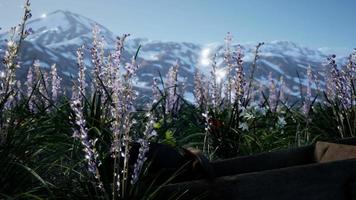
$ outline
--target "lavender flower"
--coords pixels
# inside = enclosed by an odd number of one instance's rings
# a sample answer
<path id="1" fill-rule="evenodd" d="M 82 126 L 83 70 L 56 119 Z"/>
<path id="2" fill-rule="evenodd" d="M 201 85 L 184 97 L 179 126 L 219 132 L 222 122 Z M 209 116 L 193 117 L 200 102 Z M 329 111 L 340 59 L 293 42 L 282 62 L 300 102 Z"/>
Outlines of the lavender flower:
<path id="1" fill-rule="evenodd" d="M 313 76 L 312 73 L 311 66 L 309 65 L 307 69 L 308 84 L 307 85 L 306 92 L 306 96 L 304 98 L 302 110 L 302 113 L 307 117 L 308 117 L 310 108 L 311 106 L 311 99 L 312 97 L 311 88 Z"/>
<path id="2" fill-rule="evenodd" d="M 16 79 L 16 69 L 20 67 L 19 63 L 17 60 L 18 55 L 21 45 L 22 41 L 25 37 L 25 26 L 26 22 L 31 16 L 30 4 L 29 0 L 25 0 L 24 14 L 22 21 L 19 25 L 17 30 L 16 27 L 11 28 L 10 35 L 11 33 L 10 41 L 7 41 L 7 46 L 4 57 L 2 60 L 2 64 L 4 65 L 4 69 L 0 71 L 0 104 L 5 105 L 5 108 L 0 108 L 0 144 L 6 140 L 7 130 L 9 119 L 6 119 L 4 109 L 13 104 L 12 100 L 16 99 L 14 96 L 14 92 L 18 83 Z M 16 32 L 17 32 L 19 36 L 17 42 Z"/>
<path id="3" fill-rule="evenodd" d="M 72 99 L 79 99 L 82 103 L 82 95 L 85 95 L 86 87 L 87 86 L 85 78 L 85 72 L 86 68 L 84 64 L 84 54 L 83 52 L 84 46 L 81 46 L 81 47 L 77 49 L 77 65 L 79 70 L 78 73 L 78 84 L 77 91 L 74 93 L 72 93 Z"/>
<path id="4" fill-rule="evenodd" d="M 100 85 L 99 82 L 98 78 L 103 79 L 103 42 L 100 36 L 100 30 L 98 25 L 96 24 L 93 29 L 93 44 L 92 42 L 93 47 L 91 49 L 92 62 L 93 64 L 94 65 L 92 75 L 93 73 L 93 81 L 92 90 L 94 93 L 94 90 L 100 88 L 99 85 Z"/>
<path id="5" fill-rule="evenodd" d="M 225 39 L 225 43 L 224 58 L 225 62 L 228 64 L 230 63 L 232 66 L 232 53 L 231 48 L 233 37 L 233 36 L 229 31 L 226 35 Z"/>
<path id="6" fill-rule="evenodd" d="M 236 74 L 234 79 L 235 97 L 235 101 L 241 101 L 244 96 L 245 84 L 243 68 L 243 56 L 244 56 L 241 51 L 241 47 L 239 46 L 237 50 L 236 54 L 234 57 L 236 64 Z"/>
<path id="7" fill-rule="evenodd" d="M 348 108 L 347 109 L 352 107 L 352 86 L 352 81 L 350 75 L 347 71 L 347 70 L 344 69 L 340 71 L 340 82 L 339 97 L 344 108 Z"/>
<path id="8" fill-rule="evenodd" d="M 175 64 L 170 68 L 167 74 L 166 81 L 165 86 L 166 84 L 167 89 L 166 104 L 166 114 L 171 113 L 175 114 L 178 109 L 179 104 L 178 99 L 178 93 L 177 89 L 178 85 L 178 72 L 179 66 L 178 59 Z"/>
<path id="9" fill-rule="evenodd" d="M 98 169 L 98 167 L 101 163 L 99 159 L 98 154 L 95 148 L 96 143 L 97 139 L 90 139 L 88 135 L 88 130 L 86 126 L 86 121 L 84 117 L 83 111 L 83 107 L 82 103 L 86 88 L 85 73 L 84 56 L 83 51 L 84 47 L 82 45 L 77 51 L 77 55 L 78 77 L 78 83 L 76 87 L 73 87 L 73 91 L 72 95 L 71 106 L 75 114 L 75 123 L 79 129 L 74 130 L 73 137 L 79 139 L 84 148 L 83 149 L 88 167 L 89 172 L 93 174 L 97 180 L 101 189 L 103 185 L 100 180 L 100 175 Z M 60 82 L 59 78 L 56 71 L 55 64 L 51 69 L 52 81 L 52 98 L 57 98 L 57 94 L 54 90 L 58 89 Z"/>
<path id="10" fill-rule="evenodd" d="M 37 90 L 32 92 L 33 93 L 33 97 L 30 97 L 33 99 L 29 99 L 33 102 L 29 103 L 29 106 L 30 110 L 32 106 L 31 104 L 35 102 L 40 103 L 46 108 L 49 106 L 49 101 L 48 103 L 49 97 L 48 91 L 47 89 L 49 85 L 49 78 L 47 73 L 41 71 L 41 65 L 39 60 L 35 60 L 33 64 L 34 71 L 34 75 L 36 82 Z M 30 90 L 29 87 L 28 90 Z M 33 110 L 31 111 L 36 111 L 34 110 Z"/>
<path id="11" fill-rule="evenodd" d="M 124 77 L 126 81 L 132 80 L 131 78 L 134 76 L 139 67 L 139 66 L 136 62 L 135 58 L 133 57 L 132 56 L 131 63 L 126 63 L 125 67 L 126 71 L 126 75 L 125 73 Z"/>
<path id="12" fill-rule="evenodd" d="M 120 115 L 121 113 L 121 124 L 122 128 L 121 141 L 121 145 L 118 147 L 124 147 L 124 151 L 121 152 L 121 156 L 124 158 L 123 165 L 121 171 L 122 175 L 121 182 L 122 180 L 121 187 L 119 182 L 120 180 L 120 175 L 118 172 L 117 179 L 117 183 L 118 187 L 117 190 L 120 191 L 120 186 L 122 193 L 126 191 L 126 186 L 129 175 L 128 167 L 129 159 L 129 145 L 131 141 L 131 136 L 129 135 L 132 124 L 131 121 L 131 116 L 135 109 L 133 103 L 136 97 L 133 89 L 133 85 L 132 81 L 135 73 L 138 68 L 138 66 L 134 57 L 129 64 L 128 62 L 125 67 L 126 71 L 123 77 L 124 78 L 123 83 L 123 89 L 121 94 L 122 100 L 121 100 L 123 104 L 121 105 L 122 109 Z"/>
<path id="13" fill-rule="evenodd" d="M 112 72 L 119 69 L 120 61 L 121 63 L 121 58 L 124 48 L 124 43 L 126 39 L 129 35 L 130 34 L 123 34 L 122 37 L 117 37 L 116 48 L 116 49 L 113 55 L 112 54 L 113 60 L 113 68 Z M 115 76 L 118 73 L 110 73 Z"/>
<path id="14" fill-rule="evenodd" d="M 336 84 L 339 84 L 339 78 L 338 80 L 339 75 L 339 71 L 337 67 L 335 59 L 335 55 L 332 55 L 327 58 L 327 62 L 328 61 L 325 65 L 326 69 L 328 70 L 327 72 L 326 89 L 326 93 L 329 99 L 334 100 L 336 96 L 335 97 L 336 91 Z"/>
<path id="15" fill-rule="evenodd" d="M 115 119 L 112 123 L 111 129 L 113 133 L 114 137 L 112 144 L 112 156 L 116 159 L 121 152 L 121 146 L 120 140 L 122 136 L 121 131 L 121 118 L 123 114 L 123 102 L 121 98 L 122 96 L 123 87 L 120 74 L 120 64 L 122 52 L 124 48 L 124 41 L 128 35 L 124 34 L 121 38 L 119 36 L 117 39 L 116 48 L 115 52 L 112 56 L 112 64 L 108 66 L 111 68 L 109 70 L 111 77 L 109 78 L 111 85 L 108 87 L 112 89 L 112 97 L 111 116 Z M 117 180 L 119 180 L 120 173 L 117 173 Z M 119 181 L 117 184 L 119 185 Z"/>
<path id="16" fill-rule="evenodd" d="M 178 89 L 178 93 L 180 96 L 180 97 L 184 99 L 185 97 L 185 93 L 188 79 L 186 78 L 188 77 L 183 77 L 183 78 L 180 83 L 180 87 Z M 179 106 L 180 108 L 180 105 Z M 179 108 L 178 109 L 179 111 Z"/>
<path id="17" fill-rule="evenodd" d="M 157 103 L 159 100 L 161 96 L 160 93 L 158 85 L 157 80 L 156 78 L 153 78 L 152 90 L 153 96 L 153 103 Z"/>
<path id="18" fill-rule="evenodd" d="M 83 151 L 85 155 L 85 159 L 87 163 L 89 172 L 91 172 L 100 183 L 100 176 L 98 172 L 98 167 L 100 164 L 100 162 L 98 158 L 98 154 L 95 148 L 95 146 L 96 140 L 91 140 L 88 135 L 88 130 L 86 127 L 86 121 L 83 114 L 83 107 L 81 103 L 80 98 L 77 98 L 77 99 L 71 102 L 71 106 L 75 114 L 75 124 L 77 125 L 78 129 L 73 131 L 74 132 L 73 136 L 78 139 L 79 139 L 84 148 L 83 147 Z M 99 184 L 99 186 L 101 185 L 103 184 Z"/>
<path id="19" fill-rule="evenodd" d="M 203 83 L 203 74 L 197 69 L 195 73 L 194 83 L 194 96 L 197 103 L 200 107 L 202 107 L 206 104 L 206 100 L 204 96 L 205 92 L 205 89 Z"/>
<path id="20" fill-rule="evenodd" d="M 25 0 L 25 4 L 24 7 L 25 13 L 23 17 L 23 21 L 26 21 L 32 17 L 30 6 L 31 4 L 29 0 Z"/>
<path id="21" fill-rule="evenodd" d="M 216 56 L 215 54 L 212 60 L 212 70 L 210 71 L 211 77 L 211 82 L 212 100 L 212 105 L 215 110 L 218 109 L 218 105 L 220 105 L 221 99 L 221 88 L 217 75 L 217 67 L 216 60 Z"/>
<path id="22" fill-rule="evenodd" d="M 4 75 L 1 76 L 4 77 L 0 80 L 2 85 L 0 93 L 0 102 L 4 101 L 6 99 L 4 99 L 7 94 L 13 90 L 13 88 L 16 84 L 16 73 L 15 75 L 16 68 L 19 68 L 18 62 L 15 60 L 17 59 L 18 45 L 15 41 L 11 40 L 7 42 L 7 48 L 4 56 L 3 63 L 5 67 L 4 71 L 0 72 Z"/>
<path id="23" fill-rule="evenodd" d="M 148 121 L 146 125 L 145 130 L 143 134 L 143 139 L 139 139 L 138 141 L 140 144 L 139 152 L 137 160 L 134 166 L 133 174 L 132 175 L 131 184 L 135 184 L 137 181 L 142 168 L 144 163 L 147 159 L 146 155 L 149 150 L 149 147 L 151 138 L 156 136 L 157 134 L 155 130 L 153 128 L 154 123 L 155 123 L 153 115 L 149 113 L 148 116 Z"/>
<path id="24" fill-rule="evenodd" d="M 348 74 L 347 69 L 345 70 L 339 70 L 336 63 L 335 59 L 335 55 L 332 55 L 327 58 L 328 61 L 327 66 L 329 69 L 329 71 L 327 79 L 327 90 L 326 92 L 329 99 L 333 101 L 337 101 L 341 102 L 341 106 L 343 106 L 343 108 L 350 108 L 351 106 L 352 98 L 351 93 L 352 95 L 352 88 L 351 79 L 352 79 Z"/>
<path id="25" fill-rule="evenodd" d="M 116 165 L 113 176 L 114 178 L 115 188 L 112 195 L 115 196 L 116 192 L 121 193 L 122 197 L 126 191 L 126 187 L 129 176 L 128 166 L 129 160 L 129 145 L 132 140 L 129 134 L 132 125 L 131 120 L 132 112 L 135 112 L 135 108 L 133 104 L 137 95 L 133 89 L 133 82 L 135 73 L 139 67 L 136 62 L 135 58 L 132 58 L 131 62 L 125 64 L 125 73 L 121 76 L 120 67 L 121 57 L 124 46 L 124 40 L 128 35 L 126 34 L 117 39 L 117 44 L 115 52 L 111 57 L 113 63 L 109 65 L 110 69 L 108 71 L 110 75 L 108 79 L 111 84 L 109 87 L 112 91 L 112 105 L 110 109 L 110 114 L 113 119 L 111 125 L 111 129 L 113 133 L 113 140 L 111 146 L 112 157 L 115 159 L 115 163 L 122 162 L 122 164 Z M 138 174 L 141 162 L 140 162 L 137 167 L 136 171 Z M 121 162 L 120 156 L 124 159 Z M 143 144 L 144 148 L 147 144 Z M 142 153 L 140 157 L 144 157 Z"/>
<path id="26" fill-rule="evenodd" d="M 204 117 L 205 133 L 203 145 L 203 153 L 205 153 L 209 154 L 209 145 L 208 138 L 211 126 L 210 122 L 210 118 L 208 110 L 207 110 L 203 113 L 202 114 L 203 119 Z"/>
<path id="27" fill-rule="evenodd" d="M 32 67 L 30 66 L 28 70 L 27 79 L 25 83 L 26 87 L 26 95 L 28 99 L 28 102 L 29 110 L 33 112 L 34 110 L 34 105 L 32 96 L 34 88 L 33 89 L 34 85 L 33 82 L 34 80 Z"/>
<path id="28" fill-rule="evenodd" d="M 317 93 L 318 94 L 322 93 L 321 92 L 320 79 L 320 77 L 319 79 L 320 75 L 318 71 L 317 70 L 314 74 L 313 72 L 313 78 L 315 85 Z"/>
<path id="29" fill-rule="evenodd" d="M 211 97 L 210 82 L 206 76 L 203 76 L 202 79 L 202 84 L 204 88 L 204 92 L 203 95 L 205 99 L 205 101 L 207 106 L 210 105 L 211 105 L 212 100 L 211 100 L 212 98 Z"/>
<path id="30" fill-rule="evenodd" d="M 51 82 L 52 90 L 51 88 L 52 92 L 52 99 L 55 103 L 56 99 L 57 101 L 58 95 L 59 90 L 60 92 L 61 78 L 58 76 L 56 66 L 55 64 L 51 66 Z"/>
<path id="31" fill-rule="evenodd" d="M 356 86 L 356 49 L 354 49 L 352 53 L 349 55 L 347 67 L 346 71 L 347 75 L 349 78 L 349 82 L 348 87 L 350 88 L 350 92 L 353 93 L 353 97 L 351 99 L 351 106 L 355 106 L 356 104 L 356 96 L 355 91 L 352 91 L 352 85 Z"/>
<path id="32" fill-rule="evenodd" d="M 278 101 L 276 86 L 275 82 L 272 77 L 272 72 L 270 72 L 268 77 L 269 83 L 269 96 L 268 100 L 271 112 L 275 112 L 277 107 Z"/>
<path id="33" fill-rule="evenodd" d="M 46 108 L 49 106 L 49 102 L 50 98 L 49 90 L 48 90 L 50 85 L 49 82 L 50 77 L 48 73 L 46 72 L 44 72 L 43 75 L 43 86 L 42 88 L 40 83 L 40 91 L 43 95 Z"/>
<path id="34" fill-rule="evenodd" d="M 111 115 L 115 120 L 113 121 L 111 130 L 113 131 L 114 139 L 112 145 L 112 155 L 115 159 L 121 150 L 121 145 L 119 141 L 121 137 L 120 130 L 120 126 L 121 128 L 120 122 L 123 110 L 123 102 L 120 97 L 122 97 L 122 92 L 123 90 L 120 72 L 120 64 L 122 52 L 124 48 L 124 43 L 125 39 L 130 35 L 125 34 L 120 38 L 119 36 L 117 39 L 116 48 L 115 52 L 112 56 L 112 64 L 109 65 L 109 71 L 110 77 L 108 78 L 109 82 L 109 87 L 112 91 L 112 100 Z"/>
<path id="35" fill-rule="evenodd" d="M 257 66 L 257 62 L 260 56 L 259 54 L 260 50 L 260 49 L 264 44 L 264 42 L 261 42 L 257 44 L 255 49 L 253 62 L 252 65 L 249 77 L 248 78 L 249 81 L 248 82 L 246 88 L 246 99 L 249 99 L 250 97 L 251 90 L 253 85 L 254 77 Z"/>
<path id="36" fill-rule="evenodd" d="M 233 82 L 231 73 L 235 65 L 233 61 L 233 52 L 231 51 L 232 39 L 233 37 L 231 33 L 229 32 L 228 32 L 225 38 L 225 39 L 224 60 L 227 66 L 227 80 L 225 85 L 224 92 L 225 101 L 227 104 L 228 107 L 231 103 L 232 97 L 231 91 L 232 93 L 232 88 Z"/>
<path id="37" fill-rule="evenodd" d="M 282 75 L 280 78 L 279 84 L 280 82 L 279 96 L 279 100 L 284 103 L 285 103 L 286 97 L 285 98 L 286 83 L 285 84 L 284 78 Z"/>
<path id="38" fill-rule="evenodd" d="M 2 61 L 5 67 L 5 71 L 3 71 L 4 75 L 4 79 L 0 79 L 1 85 L 0 96 L 0 102 L 4 101 L 5 100 L 3 96 L 7 94 L 9 92 L 13 90 L 13 88 L 16 84 L 16 75 L 15 73 L 16 69 L 20 67 L 18 61 L 17 63 L 17 58 L 18 54 L 22 41 L 25 37 L 25 25 L 27 20 L 32 16 L 30 6 L 30 2 L 29 0 L 25 0 L 24 13 L 22 21 L 19 25 L 19 28 L 18 33 L 16 27 L 12 27 L 10 33 L 12 35 L 11 39 L 7 42 L 7 48 L 5 52 L 5 55 Z M 18 41 L 17 42 L 14 40 L 16 33 L 17 32 L 19 36 L 20 36 Z"/>
<path id="39" fill-rule="evenodd" d="M 356 49 L 354 49 L 352 53 L 349 55 L 347 67 L 348 70 L 351 74 L 352 79 L 353 77 L 353 81 L 355 81 L 356 75 Z"/>

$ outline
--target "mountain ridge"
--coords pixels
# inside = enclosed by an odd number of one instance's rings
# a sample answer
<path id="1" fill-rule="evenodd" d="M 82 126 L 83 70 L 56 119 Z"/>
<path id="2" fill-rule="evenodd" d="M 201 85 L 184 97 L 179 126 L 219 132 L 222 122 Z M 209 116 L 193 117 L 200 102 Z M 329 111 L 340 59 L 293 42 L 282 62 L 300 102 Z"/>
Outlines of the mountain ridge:
<path id="1" fill-rule="evenodd" d="M 45 17 L 31 20 L 27 25 L 33 29 L 34 33 L 27 38 L 21 55 L 21 59 L 25 65 L 30 65 L 33 60 L 38 59 L 42 62 L 43 67 L 47 68 L 56 62 L 59 74 L 67 81 L 76 76 L 76 49 L 85 44 L 87 48 L 91 46 L 93 37 L 92 30 L 95 24 L 100 30 L 100 34 L 104 39 L 106 44 L 105 51 L 110 53 L 114 48 L 116 36 L 110 30 L 91 19 L 69 11 L 58 10 L 50 13 Z M 129 61 L 132 56 L 140 45 L 142 45 L 139 55 L 138 61 L 141 66 L 137 75 L 138 79 L 136 85 L 145 94 L 149 95 L 150 91 L 150 86 L 154 77 L 158 77 L 160 72 L 164 77 L 168 71 L 169 67 L 179 60 L 181 65 L 179 75 L 183 77 L 187 78 L 187 87 L 188 93 L 192 93 L 194 86 L 194 74 L 197 68 L 208 74 L 210 67 L 210 59 L 215 53 L 220 56 L 217 60 L 218 66 L 223 66 L 223 57 L 224 45 L 221 43 L 208 44 L 204 45 L 187 42 L 176 42 L 170 41 L 166 42 L 154 40 L 150 40 L 146 38 L 132 38 L 127 40 L 123 58 L 124 62 Z M 290 41 L 273 41 L 271 42 L 266 42 L 261 48 L 259 61 L 255 79 L 261 82 L 265 82 L 269 73 L 272 72 L 274 80 L 278 80 L 280 76 L 284 76 L 290 95 L 296 95 L 299 89 L 294 86 L 299 84 L 299 79 L 296 72 L 298 72 L 303 85 L 306 78 L 306 69 L 308 65 L 311 65 L 314 71 L 323 72 L 323 63 L 326 59 L 327 55 L 318 49 L 314 49 L 302 46 Z M 256 44 L 241 44 L 244 55 L 244 59 L 245 73 L 249 73 L 249 69 L 251 65 Z M 89 48 L 85 53 L 85 63 L 90 69 L 91 63 Z M 28 66 L 20 70 L 20 77 L 25 77 Z M 237 44 L 233 43 L 232 48 L 236 48 Z"/>

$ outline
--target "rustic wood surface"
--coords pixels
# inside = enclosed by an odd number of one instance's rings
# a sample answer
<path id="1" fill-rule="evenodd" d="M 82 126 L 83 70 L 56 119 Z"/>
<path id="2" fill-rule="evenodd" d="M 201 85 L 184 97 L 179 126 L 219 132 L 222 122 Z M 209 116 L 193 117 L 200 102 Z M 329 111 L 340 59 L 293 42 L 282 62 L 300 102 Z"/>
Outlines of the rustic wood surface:
<path id="1" fill-rule="evenodd" d="M 314 200 L 318 199 L 329 200 L 343 200 L 356 199 L 356 159 L 347 160 L 324 163 L 316 163 L 314 157 L 314 145 L 310 145 L 305 147 L 283 151 L 268 153 L 213 162 L 211 163 L 215 171 L 217 177 L 213 180 L 200 180 L 173 184 L 163 187 L 159 194 L 160 199 L 166 199 L 172 195 L 185 192 L 185 195 L 180 199 L 191 199 L 198 198 L 211 200 L 226 199 L 249 200 L 295 200 L 299 199 L 306 200 Z M 352 138 L 339 141 L 336 143 L 356 145 L 356 138 Z"/>

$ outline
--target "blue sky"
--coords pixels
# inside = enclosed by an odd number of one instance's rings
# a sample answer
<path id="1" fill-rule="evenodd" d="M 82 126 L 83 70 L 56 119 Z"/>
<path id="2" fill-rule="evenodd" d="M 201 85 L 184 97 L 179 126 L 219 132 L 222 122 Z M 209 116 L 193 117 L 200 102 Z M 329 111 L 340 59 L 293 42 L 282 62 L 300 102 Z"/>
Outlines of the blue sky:
<path id="1" fill-rule="evenodd" d="M 45 13 L 49 13 L 59 9 L 67 10 L 78 13 L 93 19 L 110 29 L 115 33 L 120 34 L 125 32 L 137 37 L 146 37 L 153 40 L 174 41 L 184 41 L 200 43 L 222 42 L 227 31 L 232 32 L 236 42 L 250 42 L 284 40 L 292 41 L 309 47 L 352 48 L 356 47 L 356 27 L 353 17 L 356 6 L 356 0 L 32 0 L 32 8 L 34 17 L 38 17 Z M 17 23 L 20 17 L 22 0 L 0 0 L 0 26 L 5 28 Z"/>

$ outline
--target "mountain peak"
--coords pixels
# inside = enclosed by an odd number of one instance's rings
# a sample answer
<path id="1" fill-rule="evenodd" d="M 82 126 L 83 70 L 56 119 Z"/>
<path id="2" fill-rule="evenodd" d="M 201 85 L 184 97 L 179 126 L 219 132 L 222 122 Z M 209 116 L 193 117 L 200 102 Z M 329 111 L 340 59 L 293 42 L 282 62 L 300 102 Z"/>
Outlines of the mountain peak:
<path id="1" fill-rule="evenodd" d="M 273 44 L 277 44 L 292 45 L 297 45 L 293 42 L 288 40 L 274 40 L 269 43 Z"/>
<path id="2" fill-rule="evenodd" d="M 57 10 L 39 18 L 29 21 L 28 26 L 34 30 L 34 34 L 30 35 L 29 40 L 44 45 L 51 45 L 60 42 L 72 40 L 81 37 L 86 36 L 91 37 L 93 28 L 96 24 L 101 29 L 101 35 L 107 38 L 113 38 L 111 32 L 106 28 L 93 20 L 75 13 L 65 10 Z"/>
<path id="3" fill-rule="evenodd" d="M 48 15 L 59 14 L 76 14 L 67 10 L 57 9 L 59 10 L 56 10 L 48 14 Z"/>
<path id="4" fill-rule="evenodd" d="M 70 18 L 72 16 L 80 16 L 80 15 L 67 10 L 63 10 L 59 9 L 59 10 L 54 11 L 41 16 L 42 17 L 33 20 L 33 21 L 46 20 L 54 18 L 60 18 L 65 20 L 69 20 L 66 18 Z"/>
<path id="5" fill-rule="evenodd" d="M 42 17 L 29 21 L 28 26 L 29 26 L 36 31 L 36 29 L 39 29 L 45 27 L 47 28 L 52 27 L 60 27 L 63 29 L 69 27 L 81 25 L 82 26 L 86 26 L 90 27 L 97 23 L 95 21 L 75 13 L 65 10 L 57 10 L 55 11 L 50 13 L 42 16 Z"/>

